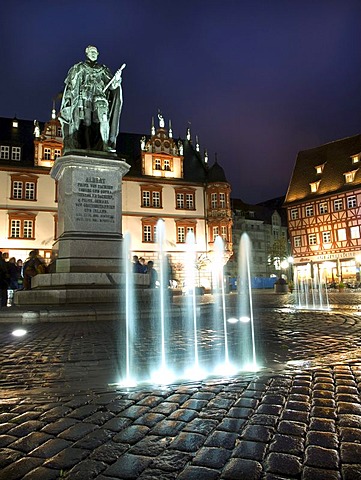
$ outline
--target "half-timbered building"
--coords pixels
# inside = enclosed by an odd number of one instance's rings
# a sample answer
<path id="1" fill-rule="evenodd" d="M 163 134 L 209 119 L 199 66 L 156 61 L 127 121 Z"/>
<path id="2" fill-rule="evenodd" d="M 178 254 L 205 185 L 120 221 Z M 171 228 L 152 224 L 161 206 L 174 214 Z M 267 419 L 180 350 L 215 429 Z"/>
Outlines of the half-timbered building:
<path id="1" fill-rule="evenodd" d="M 351 281 L 360 282 L 361 238 L 361 134 L 329 143 L 312 149 L 299 152 L 286 196 L 285 204 L 287 208 L 288 226 L 295 269 L 303 277 L 314 277 L 315 268 L 329 282 Z"/>

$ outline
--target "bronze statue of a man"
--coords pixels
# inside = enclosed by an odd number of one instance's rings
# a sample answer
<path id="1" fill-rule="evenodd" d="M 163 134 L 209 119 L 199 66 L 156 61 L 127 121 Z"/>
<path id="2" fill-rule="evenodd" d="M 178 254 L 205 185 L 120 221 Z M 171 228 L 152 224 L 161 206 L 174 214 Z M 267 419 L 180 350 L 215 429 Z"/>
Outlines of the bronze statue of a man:
<path id="1" fill-rule="evenodd" d="M 123 101 L 121 83 L 122 79 L 121 75 L 124 64 L 113 76 L 106 66 L 97 63 L 98 51 L 95 46 L 89 45 L 85 51 L 87 59 L 71 67 L 65 80 L 65 86 L 60 111 L 60 120 L 62 125 L 64 146 L 64 153 L 80 149 L 110 152 L 115 152 L 116 139 L 119 131 L 119 120 Z"/>

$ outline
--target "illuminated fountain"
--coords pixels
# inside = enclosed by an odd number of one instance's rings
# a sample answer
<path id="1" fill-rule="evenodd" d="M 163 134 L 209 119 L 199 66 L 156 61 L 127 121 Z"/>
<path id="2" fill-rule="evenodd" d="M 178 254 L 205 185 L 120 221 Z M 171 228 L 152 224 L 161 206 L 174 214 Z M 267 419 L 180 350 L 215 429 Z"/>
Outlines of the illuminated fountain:
<path id="1" fill-rule="evenodd" d="M 232 315 L 228 315 L 229 309 L 226 300 L 223 271 L 224 261 L 224 247 L 222 238 L 217 238 L 212 259 L 213 275 L 213 305 L 199 305 L 196 282 L 196 263 L 197 255 L 195 239 L 191 231 L 186 238 L 185 273 L 186 292 L 177 310 L 171 307 L 170 302 L 164 223 L 160 220 L 157 225 L 158 252 L 156 262 L 159 277 L 159 286 L 155 289 L 136 289 L 132 279 L 131 248 L 129 236 L 125 236 L 123 257 L 126 262 L 125 273 L 126 277 L 125 314 L 125 331 L 120 336 L 120 343 L 126 346 L 121 348 L 120 371 L 121 385 L 128 386 L 149 381 L 155 384 L 168 384 L 178 380 L 198 380 L 211 375 L 231 375 L 241 371 L 252 371 L 257 370 L 251 289 L 250 264 L 250 243 L 248 237 L 242 237 L 240 247 L 240 285 L 236 310 Z M 145 302 L 147 316 L 139 306 L 142 301 Z"/>
<path id="2" fill-rule="evenodd" d="M 319 269 L 317 265 L 308 264 L 305 272 L 294 271 L 294 281 L 295 291 L 294 289 L 296 308 L 307 310 L 330 310 L 326 282 L 326 278 L 322 269 Z"/>

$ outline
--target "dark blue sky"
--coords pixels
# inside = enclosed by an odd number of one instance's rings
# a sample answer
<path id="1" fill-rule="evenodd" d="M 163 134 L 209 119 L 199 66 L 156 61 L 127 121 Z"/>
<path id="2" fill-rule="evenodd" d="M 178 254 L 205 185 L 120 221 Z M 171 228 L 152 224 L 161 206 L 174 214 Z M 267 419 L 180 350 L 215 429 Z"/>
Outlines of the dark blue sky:
<path id="1" fill-rule="evenodd" d="M 44 120 L 49 119 L 53 97 L 62 90 L 64 78 L 70 66 L 84 58 L 84 47 L 94 43 L 100 51 L 99 61 L 115 71 L 124 61 L 128 64 L 123 74 L 124 105 L 120 125 L 121 132 L 148 133 L 152 117 L 160 107 L 166 120 L 172 119 L 174 135 L 184 137 L 189 121 L 193 138 L 198 134 L 202 150 L 207 147 L 211 164 L 216 153 L 233 188 L 232 196 L 254 203 L 285 194 L 298 151 L 359 133 L 361 128 L 361 2 L 352 0 L 326 1 L 268 0 L 264 1 L 202 0 L 183 1 L 155 0 L 79 0 L 45 1 L 13 0 L 2 2 L 0 16 L 1 73 L 0 88 L 0 116 Z"/>

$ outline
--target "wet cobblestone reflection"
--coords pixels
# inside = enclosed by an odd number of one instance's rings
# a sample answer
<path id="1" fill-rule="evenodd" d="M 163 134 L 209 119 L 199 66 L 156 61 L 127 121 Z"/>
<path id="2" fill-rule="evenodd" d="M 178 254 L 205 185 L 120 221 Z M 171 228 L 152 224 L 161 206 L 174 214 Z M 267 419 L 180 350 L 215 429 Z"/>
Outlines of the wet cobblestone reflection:
<path id="1" fill-rule="evenodd" d="M 304 312 L 293 309 L 291 295 L 258 294 L 255 299 L 255 325 L 258 355 L 265 369 L 255 374 L 240 374 L 234 377 L 215 377 L 202 381 L 162 386 L 145 385 L 127 390 L 108 386 L 118 377 L 121 361 L 119 325 L 114 321 L 26 325 L 27 333 L 23 338 L 10 335 L 15 325 L 0 323 L 0 480 L 42 480 L 63 478 L 109 480 L 130 478 L 151 479 L 305 479 L 361 479 L 361 317 L 359 310 L 361 295 L 352 292 L 332 296 L 331 303 L 339 307 L 329 312 Z M 217 348 L 221 344 L 204 317 L 200 326 L 202 362 L 208 363 L 210 346 Z M 140 368 L 146 368 L 149 356 L 158 355 L 152 348 L 151 328 L 144 327 L 144 342 L 139 342 Z M 189 339 L 183 338 L 175 320 L 173 331 L 172 353 L 176 362 Z M 239 348 L 239 343 L 233 336 L 231 348 Z"/>

